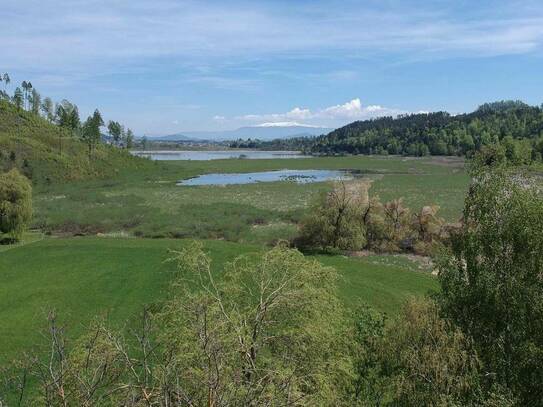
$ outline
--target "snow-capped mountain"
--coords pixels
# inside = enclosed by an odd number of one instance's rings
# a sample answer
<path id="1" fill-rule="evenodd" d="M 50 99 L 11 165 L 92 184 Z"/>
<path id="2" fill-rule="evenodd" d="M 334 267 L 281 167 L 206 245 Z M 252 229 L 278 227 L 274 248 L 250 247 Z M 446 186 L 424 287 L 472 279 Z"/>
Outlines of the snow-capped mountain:
<path id="1" fill-rule="evenodd" d="M 328 133 L 334 129 L 329 128 L 307 125 L 294 122 L 273 122 L 269 123 L 263 123 L 258 125 L 242 127 L 235 130 L 217 131 L 189 131 L 170 135 L 150 137 L 148 138 L 154 140 L 173 141 L 200 140 L 219 140 L 254 139 L 267 140 L 307 136 L 314 136 Z"/>

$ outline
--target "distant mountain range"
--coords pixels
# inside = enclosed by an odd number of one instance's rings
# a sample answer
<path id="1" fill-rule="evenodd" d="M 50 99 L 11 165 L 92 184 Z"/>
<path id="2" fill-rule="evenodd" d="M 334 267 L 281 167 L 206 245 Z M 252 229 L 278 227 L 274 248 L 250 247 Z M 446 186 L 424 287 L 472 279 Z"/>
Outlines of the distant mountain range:
<path id="1" fill-rule="evenodd" d="M 156 141 L 186 141 L 195 140 L 199 141 L 204 140 L 224 141 L 225 140 L 250 139 L 268 140 L 308 136 L 316 136 L 326 134 L 334 129 L 321 127 L 311 126 L 288 122 L 286 123 L 265 123 L 261 125 L 242 127 L 236 130 L 218 131 L 191 131 L 168 135 L 160 136 L 149 136 L 148 139 Z"/>

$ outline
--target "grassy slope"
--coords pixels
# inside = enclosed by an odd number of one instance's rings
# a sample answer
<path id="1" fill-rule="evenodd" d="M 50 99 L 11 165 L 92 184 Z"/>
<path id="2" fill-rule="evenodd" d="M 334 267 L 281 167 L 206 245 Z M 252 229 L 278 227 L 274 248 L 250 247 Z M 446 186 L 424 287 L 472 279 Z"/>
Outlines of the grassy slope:
<path id="1" fill-rule="evenodd" d="M 178 240 L 77 238 L 73 239 L 46 239 L 11 249 L 0 254 L 0 318 L 0 360 L 15 357 L 24 349 L 39 341 L 39 328 L 44 326 L 45 316 L 48 310 L 55 309 L 66 323 L 72 335 L 77 335 L 94 315 L 107 314 L 112 323 L 121 323 L 139 311 L 143 304 L 157 302 L 164 298 L 165 290 L 170 279 L 173 264 L 163 262 L 167 257 L 167 249 L 179 247 L 187 241 Z M 437 288 L 436 280 L 428 274 L 405 270 L 414 267 L 406 260 L 388 257 L 376 256 L 360 259 L 346 258 L 339 256 L 318 256 L 319 260 L 338 269 L 343 277 L 340 288 L 341 297 L 350 305 L 361 299 L 385 312 L 394 313 L 405 296 L 421 294 Z M 206 248 L 212 256 L 215 268 L 242 253 L 260 250 L 257 246 L 246 245 L 217 241 L 206 241 Z"/>
<path id="2" fill-rule="evenodd" d="M 37 184 L 68 180 L 85 179 L 96 177 L 110 176 L 127 169 L 133 169 L 150 165 L 147 161 L 134 158 L 125 151 L 100 145 L 89 162 L 87 147 L 80 141 L 61 128 L 51 124 L 42 118 L 23 110 L 19 111 L 11 104 L 0 100 L 0 170 L 6 170 L 16 166 Z M 59 153 L 62 144 L 62 154 Z"/>
<path id="3" fill-rule="evenodd" d="M 230 240 L 264 243 L 278 237 L 289 237 L 296 230 L 289 221 L 300 218 L 315 194 L 330 187 L 325 183 L 300 185 L 283 182 L 225 186 L 179 187 L 175 181 L 200 174 L 215 172 L 247 172 L 286 168 L 295 169 L 353 169 L 362 171 L 375 180 L 371 191 L 386 200 L 403 196 L 407 204 L 414 208 L 427 204 L 439 204 L 442 209 L 441 215 L 452 221 L 460 217 L 463 200 L 469 179 L 459 165 L 442 165 L 428 159 L 412 159 L 357 156 L 279 160 L 247 160 L 187 161 L 155 163 L 143 170 L 123 173 L 114 179 L 42 187 L 35 191 L 35 226 L 55 231 L 91 233 L 126 231 L 150 237 L 178 237 L 197 236 L 203 238 L 225 237 Z M 270 222 L 270 227 L 253 225 Z"/>

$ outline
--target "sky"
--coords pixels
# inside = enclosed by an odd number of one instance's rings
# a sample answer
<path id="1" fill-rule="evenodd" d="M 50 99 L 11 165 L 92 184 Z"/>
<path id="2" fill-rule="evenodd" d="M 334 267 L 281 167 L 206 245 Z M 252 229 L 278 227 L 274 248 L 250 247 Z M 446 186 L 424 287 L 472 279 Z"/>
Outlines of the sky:
<path id="1" fill-rule="evenodd" d="M 444 110 L 454 113 L 470 111 L 485 102 L 506 99 L 519 99 L 531 104 L 543 104 L 543 0 L 455 0 L 369 0 L 365 1 L 305 0 L 198 0 L 3 0 L 0 9 L 0 72 L 10 72 L 12 92 L 15 84 L 28 79 L 40 93 L 57 101 L 67 99 L 77 104 L 84 118 L 98 107 L 106 119 L 119 121 L 139 135 L 171 134 L 186 131 L 224 130 L 271 123 L 295 123 L 313 126 L 338 127 L 353 121 L 385 115 Z"/>

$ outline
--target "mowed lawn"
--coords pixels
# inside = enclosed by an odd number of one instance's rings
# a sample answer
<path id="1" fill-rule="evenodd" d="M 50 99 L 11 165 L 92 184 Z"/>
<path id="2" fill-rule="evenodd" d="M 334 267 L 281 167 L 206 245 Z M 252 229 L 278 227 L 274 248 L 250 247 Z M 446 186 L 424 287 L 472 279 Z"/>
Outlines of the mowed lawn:
<path id="1" fill-rule="evenodd" d="M 0 362 L 17 357 L 25 350 L 42 340 L 41 329 L 46 328 L 46 315 L 51 310 L 55 310 L 66 326 L 70 337 L 74 339 L 95 316 L 105 316 L 113 324 L 120 326 L 147 304 L 159 303 L 166 297 L 168 286 L 175 268 L 172 263 L 165 262 L 170 248 L 180 248 L 188 240 L 112 238 L 87 237 L 83 238 L 48 238 L 0 252 L 0 342 Z M 417 271 L 416 265 L 403 258 L 391 256 L 371 256 L 363 258 L 349 258 L 341 256 L 317 256 L 318 260 L 337 269 L 340 273 L 340 294 L 348 306 L 353 306 L 361 300 L 389 314 L 395 313 L 405 298 L 411 295 L 421 295 L 438 289 L 436 279 L 425 272 Z M 214 270 L 219 270 L 221 265 L 241 254 L 263 250 L 258 246 L 247 245 L 222 241 L 206 241 L 204 246 L 213 259 Z"/>

